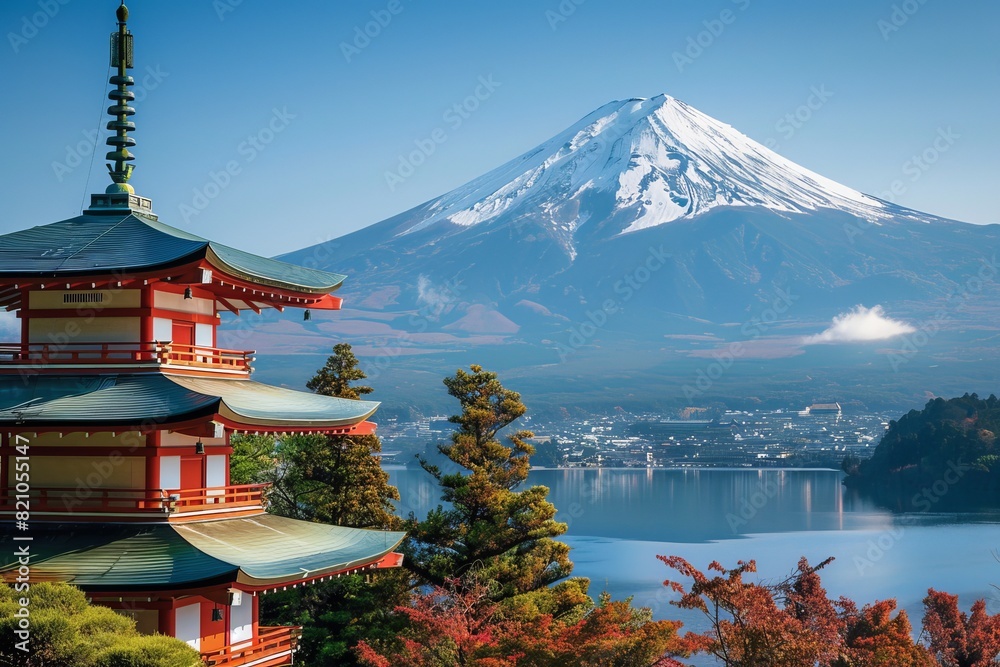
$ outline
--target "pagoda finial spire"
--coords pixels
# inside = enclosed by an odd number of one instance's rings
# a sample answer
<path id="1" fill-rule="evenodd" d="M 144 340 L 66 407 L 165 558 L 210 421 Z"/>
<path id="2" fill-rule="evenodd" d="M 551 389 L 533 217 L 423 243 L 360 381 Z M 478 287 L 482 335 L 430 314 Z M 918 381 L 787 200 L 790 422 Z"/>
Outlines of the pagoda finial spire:
<path id="1" fill-rule="evenodd" d="M 135 94 L 128 89 L 134 85 L 134 79 L 127 75 L 127 70 L 134 68 L 133 37 L 127 28 L 128 10 L 123 1 L 117 11 L 118 31 L 111 34 L 111 47 L 110 52 L 111 66 L 117 68 L 117 73 L 110 78 L 110 83 L 115 87 L 109 94 L 109 98 L 116 103 L 108 108 L 108 113 L 114 118 L 107 125 L 107 129 L 115 133 L 105 142 L 114 149 L 106 155 L 106 159 L 114 163 L 107 165 L 114 183 L 106 189 L 109 194 L 122 192 L 133 193 L 133 189 L 128 183 L 134 168 L 129 162 L 135 159 L 127 148 L 135 145 L 135 140 L 127 135 L 135 130 L 135 124 L 127 118 L 135 114 L 135 109 L 128 104 L 135 100 Z"/>

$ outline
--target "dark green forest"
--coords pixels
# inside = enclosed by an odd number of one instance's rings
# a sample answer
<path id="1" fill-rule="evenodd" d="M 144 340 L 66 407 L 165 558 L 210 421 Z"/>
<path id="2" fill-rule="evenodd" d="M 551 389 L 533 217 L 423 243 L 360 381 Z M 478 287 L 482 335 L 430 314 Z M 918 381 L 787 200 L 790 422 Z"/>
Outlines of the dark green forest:
<path id="1" fill-rule="evenodd" d="M 848 475 L 844 483 L 874 497 L 880 502 L 898 511 L 928 511 L 932 509 L 977 508 L 1000 506 L 1000 461 L 996 435 L 1000 426 L 1000 400 L 993 394 L 984 400 L 974 393 L 951 399 L 936 398 L 928 402 L 922 410 L 912 410 L 898 420 L 892 421 L 871 458 L 864 460 L 852 456 L 843 460 L 843 469 Z"/>

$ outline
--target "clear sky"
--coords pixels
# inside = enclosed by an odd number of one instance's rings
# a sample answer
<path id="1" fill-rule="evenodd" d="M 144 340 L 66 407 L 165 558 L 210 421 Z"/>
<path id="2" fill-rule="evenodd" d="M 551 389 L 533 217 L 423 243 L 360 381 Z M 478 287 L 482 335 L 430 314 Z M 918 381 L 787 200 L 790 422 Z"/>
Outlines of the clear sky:
<path id="1" fill-rule="evenodd" d="M 433 198 L 535 146 L 610 100 L 670 93 L 816 171 L 865 192 L 884 196 L 897 181 L 897 203 L 973 223 L 1000 222 L 996 204 L 1000 137 L 1000 3 L 977 0 L 536 0 L 472 1 L 434 0 L 130 0 L 139 90 L 135 186 L 167 223 L 262 254 L 278 254 L 351 232 Z M 3 209 L 0 234 L 77 215 L 86 195 L 107 186 L 103 136 L 91 170 L 93 132 L 107 122 L 108 35 L 115 27 L 116 0 L 4 0 L 0 5 L 0 55 Z M 400 158 L 418 149 L 425 146 L 418 166 L 400 171 Z M 386 173 L 395 171 L 407 177 L 388 185 Z"/>

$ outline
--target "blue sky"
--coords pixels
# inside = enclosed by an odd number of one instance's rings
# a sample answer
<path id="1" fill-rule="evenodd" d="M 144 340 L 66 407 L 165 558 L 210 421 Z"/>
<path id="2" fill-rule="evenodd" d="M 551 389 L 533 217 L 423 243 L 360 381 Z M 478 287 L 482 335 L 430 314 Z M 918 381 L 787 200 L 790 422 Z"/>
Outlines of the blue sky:
<path id="1" fill-rule="evenodd" d="M 898 181 L 895 202 L 928 212 L 976 223 L 1000 222 L 995 200 L 1000 134 L 995 127 L 1000 98 L 1000 4 L 968 0 L 844 0 L 834 3 L 770 0 L 507 0 L 500 2 L 408 0 L 341 1 L 213 0 L 132 0 L 130 26 L 135 36 L 139 90 L 135 185 L 167 223 L 262 254 L 277 254 L 346 234 L 435 197 L 535 146 L 610 100 L 670 93 L 809 168 L 862 191 L 882 196 Z M 103 137 L 91 170 L 93 132 L 106 124 L 107 43 L 114 24 L 115 0 L 6 0 L 0 4 L 0 65 L 4 194 L 3 233 L 76 215 L 86 195 L 107 186 Z M 398 169 L 399 159 L 435 135 L 434 151 L 402 182 L 387 183 L 386 173 Z M 475 110 L 459 115 L 452 109 L 478 90 L 482 99 Z M 934 164 L 911 161 L 928 150 Z"/>

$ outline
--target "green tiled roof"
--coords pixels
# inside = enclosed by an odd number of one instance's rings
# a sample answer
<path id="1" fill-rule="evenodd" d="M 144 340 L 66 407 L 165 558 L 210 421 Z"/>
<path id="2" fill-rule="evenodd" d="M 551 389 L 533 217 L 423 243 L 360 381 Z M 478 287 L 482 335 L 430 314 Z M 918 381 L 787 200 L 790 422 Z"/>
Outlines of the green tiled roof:
<path id="1" fill-rule="evenodd" d="M 170 423 L 218 413 L 242 423 L 295 427 L 315 427 L 351 425 L 365 420 L 377 410 L 379 402 L 342 399 L 270 386 L 247 380 L 209 379 L 151 373 L 126 375 L 65 376 L 35 375 L 0 384 L 0 425 L 50 426 L 65 425 L 133 425 L 147 422 Z"/>
<path id="2" fill-rule="evenodd" d="M 131 525 L 117 524 L 66 524 L 49 526 L 34 523 L 32 534 L 32 576 L 37 580 L 56 580 L 74 584 L 90 591 L 113 590 L 149 590 L 185 588 L 231 582 L 257 586 L 278 585 L 370 564 L 394 550 L 405 537 L 405 533 L 341 527 L 295 520 L 268 514 L 258 516 L 181 524 Z M 17 570 L 17 561 L 8 554 L 1 557 L 0 574 Z M 13 524 L 4 524 L 4 531 L 13 531 Z"/>
<path id="3" fill-rule="evenodd" d="M 241 277 L 274 286 L 314 293 L 329 293 L 340 287 L 346 276 L 307 268 L 237 250 L 172 227 L 134 212 L 112 214 L 89 214 L 0 236 L 0 276 L 63 276 L 147 270 L 177 265 L 204 258 Z"/>
<path id="4" fill-rule="evenodd" d="M 394 550 L 405 537 L 406 533 L 342 527 L 296 520 L 269 514 L 254 517 L 177 525 L 174 530 L 194 547 L 204 553 L 223 561 L 240 565 L 240 582 L 256 585 L 277 584 L 297 578 L 320 576 L 328 572 L 361 566 L 378 559 Z"/>
<path id="5" fill-rule="evenodd" d="M 243 420 L 258 420 L 270 423 L 279 418 L 282 424 L 306 426 L 333 425 L 346 425 L 359 422 L 373 414 L 379 406 L 378 402 L 356 400 L 332 397 L 271 386 L 247 380 L 216 379 L 185 376 L 168 376 L 171 382 L 197 394 L 220 397 L 224 406 Z"/>

